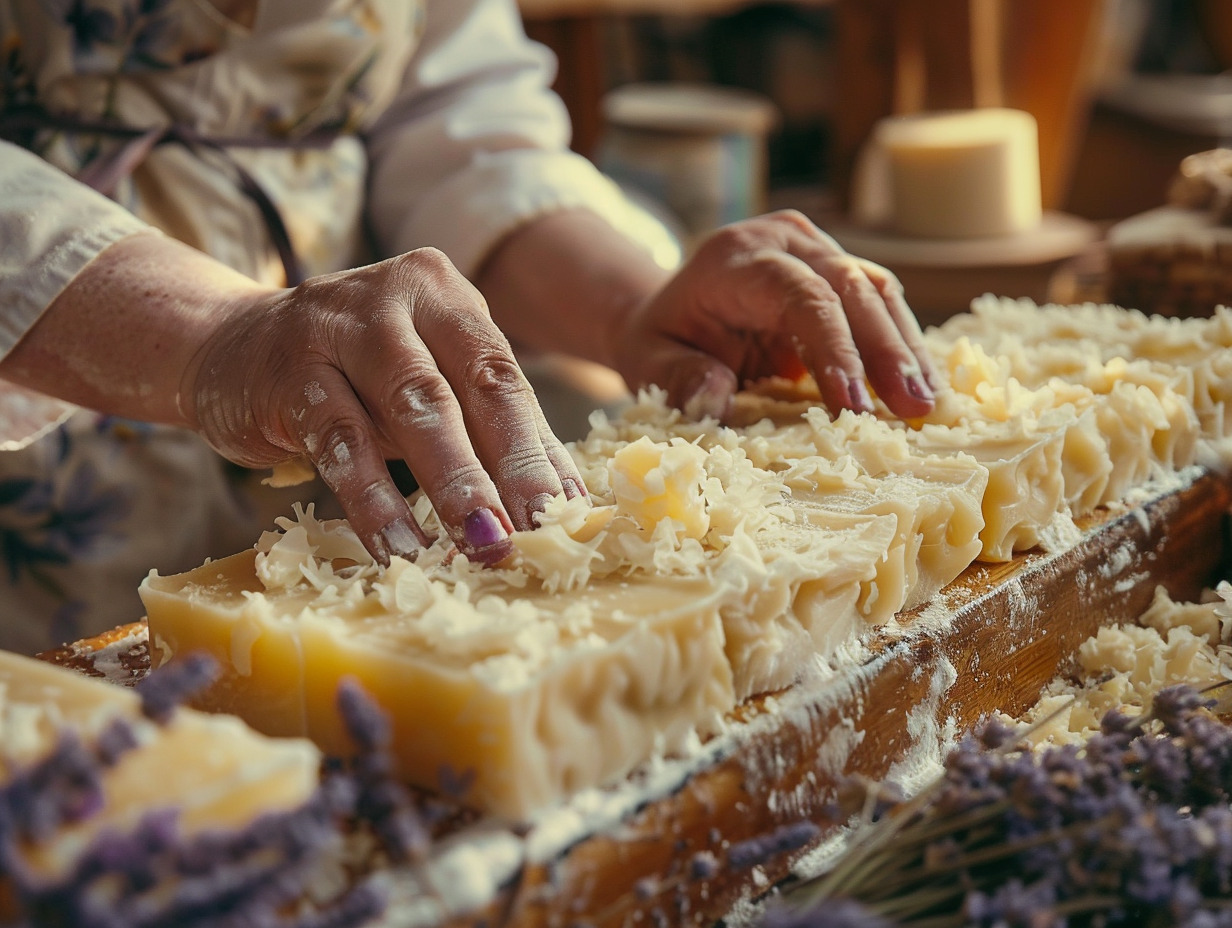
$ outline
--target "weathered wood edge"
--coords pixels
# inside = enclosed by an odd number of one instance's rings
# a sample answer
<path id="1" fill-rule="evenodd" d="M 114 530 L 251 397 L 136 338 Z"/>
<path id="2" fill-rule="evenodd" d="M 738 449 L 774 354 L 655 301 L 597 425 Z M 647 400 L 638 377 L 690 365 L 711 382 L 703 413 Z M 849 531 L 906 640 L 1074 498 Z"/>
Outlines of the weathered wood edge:
<path id="1" fill-rule="evenodd" d="M 782 712 L 781 724 L 760 730 L 737 748 L 688 778 L 677 791 L 645 806 L 614 832 L 589 836 L 550 862 L 526 865 L 494 905 L 458 925 L 546 926 L 709 925 L 724 916 L 736 902 L 785 877 L 796 852 L 779 853 L 752 870 L 724 867 L 726 848 L 806 817 L 821 824 L 823 835 L 838 827 L 828 816 L 841 776 L 857 774 L 880 780 L 915 751 L 938 756 L 947 733 L 963 729 L 994 710 L 1019 713 L 1034 702 L 1043 686 L 1063 670 L 1078 646 L 1102 626 L 1128 620 L 1146 610 L 1159 584 L 1179 599 L 1192 599 L 1213 581 L 1227 554 L 1224 523 L 1232 500 L 1232 481 L 1204 472 L 1183 488 L 1151 499 L 1137 509 L 1099 515 L 1076 546 L 1058 555 L 1032 553 L 1000 565 L 975 565 L 941 595 L 954 620 L 945 624 L 927 620 L 936 603 L 903 617 L 903 630 L 879 638 L 869 664 L 848 689 L 823 683 L 815 692 L 782 693 L 766 711 Z M 701 850 L 713 853 L 721 864 L 714 878 L 696 879 L 690 872 L 690 859 Z"/>

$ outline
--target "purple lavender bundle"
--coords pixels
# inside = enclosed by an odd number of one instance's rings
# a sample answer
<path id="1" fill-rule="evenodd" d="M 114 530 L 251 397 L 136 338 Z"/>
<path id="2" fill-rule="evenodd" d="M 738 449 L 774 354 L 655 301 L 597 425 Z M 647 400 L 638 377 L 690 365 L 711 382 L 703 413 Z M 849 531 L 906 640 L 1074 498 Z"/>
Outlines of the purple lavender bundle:
<path id="1" fill-rule="evenodd" d="M 1215 700 L 1180 685 L 1159 692 L 1148 715 L 1133 719 L 1113 711 L 1104 716 L 1102 730 L 1081 749 L 1072 745 L 1032 751 L 1007 726 L 991 721 L 966 738 L 948 755 L 943 776 L 929 788 L 856 833 L 847 851 L 826 874 L 790 887 L 767 915 L 766 928 L 887 928 L 891 926 L 1042 928 L 1119 925 L 1200 928 L 1232 927 L 1232 729 L 1209 711 Z"/>

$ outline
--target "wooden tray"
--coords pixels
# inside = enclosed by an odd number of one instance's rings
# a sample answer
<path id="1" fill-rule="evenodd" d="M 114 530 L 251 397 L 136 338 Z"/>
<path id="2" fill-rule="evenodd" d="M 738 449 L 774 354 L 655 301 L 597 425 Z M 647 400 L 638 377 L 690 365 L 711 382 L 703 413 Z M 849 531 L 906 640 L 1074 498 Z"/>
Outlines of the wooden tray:
<path id="1" fill-rule="evenodd" d="M 827 807 L 845 773 L 883 779 L 906 759 L 937 757 L 945 738 L 995 709 L 1017 714 L 1033 704 L 1042 686 L 1064 670 L 1075 649 L 1101 626 L 1131 619 L 1145 610 L 1159 584 L 1179 599 L 1193 599 L 1226 568 L 1225 522 L 1232 499 L 1232 482 L 1193 468 L 1178 487 L 1146 498 L 1142 505 L 1088 519 L 1081 540 L 1061 554 L 1030 553 L 1004 565 L 972 567 L 931 603 L 902 617 L 903 628 L 878 636 L 855 673 L 805 683 L 742 706 L 729 731 L 709 742 L 695 759 L 676 762 L 679 776 L 661 775 L 658 793 L 646 794 L 617 823 L 580 831 L 557 848 L 534 831 L 509 829 L 509 840 L 551 849 L 514 862 L 491 903 L 475 912 L 441 916 L 448 924 L 528 926 L 711 925 L 735 905 L 784 877 L 799 851 L 784 851 L 743 870 L 726 864 L 729 847 L 808 817 L 832 832 Z M 42 656 L 123 683 L 137 679 L 149 665 L 140 624 Z M 492 835 L 490 824 L 453 818 L 446 844 L 455 850 L 473 839 L 476 866 L 483 866 L 481 845 Z M 697 852 L 711 852 L 719 865 L 713 874 L 698 874 L 690 865 Z M 416 871 L 395 882 L 411 896 L 424 877 Z M 395 905 L 384 924 L 411 925 Z M 101 671 L 93 655 L 106 656 Z"/>

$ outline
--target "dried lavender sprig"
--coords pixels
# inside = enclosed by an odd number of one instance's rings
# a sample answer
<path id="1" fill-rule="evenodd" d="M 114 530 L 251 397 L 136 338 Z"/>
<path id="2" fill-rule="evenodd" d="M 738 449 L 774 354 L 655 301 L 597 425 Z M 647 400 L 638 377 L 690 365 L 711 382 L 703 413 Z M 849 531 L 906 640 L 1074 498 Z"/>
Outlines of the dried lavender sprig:
<path id="1" fill-rule="evenodd" d="M 153 721 L 164 723 L 169 719 L 175 708 L 214 682 L 220 674 L 220 667 L 212 657 L 204 653 L 191 653 L 157 669 L 138 682 L 134 688 L 141 699 L 142 712 Z"/>
<path id="2" fill-rule="evenodd" d="M 349 764 L 349 772 L 357 789 L 355 800 L 356 815 L 371 826 L 390 858 L 396 862 L 419 859 L 425 854 L 429 841 L 429 833 L 413 803 L 408 789 L 394 774 L 392 759 L 388 750 L 392 732 L 388 716 L 354 678 L 346 678 L 340 682 L 337 694 L 338 708 L 345 726 L 358 752 Z"/>
<path id="3" fill-rule="evenodd" d="M 29 867 L 23 845 L 49 839 L 61 825 L 90 816 L 100 804 L 102 772 L 136 744 L 135 734 L 122 719 L 107 726 L 92 745 L 66 732 L 50 755 L 27 769 L 17 771 L 0 791 L 0 883 L 20 914 L 32 925 L 89 928 L 347 928 L 368 921 L 382 905 L 380 892 L 363 883 L 308 910 L 297 907 L 321 861 L 320 850 L 342 845 L 345 815 L 353 814 L 359 788 L 349 788 L 344 777 L 332 777 L 300 808 L 263 817 L 234 832 L 207 831 L 189 837 L 181 833 L 174 810 L 153 810 L 132 832 L 100 834 L 78 855 L 68 876 L 53 880 Z M 146 692 L 154 715 L 165 719 L 180 696 L 207 678 L 205 662 L 193 662 L 184 675 L 162 674 L 165 684 Z M 383 769 L 376 750 L 369 752 L 373 769 Z"/>
<path id="4" fill-rule="evenodd" d="M 0 846 L 15 841 L 40 841 L 64 824 L 79 820 L 95 812 L 102 801 L 101 772 L 115 764 L 121 756 L 137 744 L 132 728 L 122 719 L 115 719 L 103 729 L 96 744 L 92 748 L 70 732 L 61 734 L 49 755 L 26 769 L 17 771 L 0 790 Z M 0 878 L 5 874 L 5 868 L 0 861 Z"/>
<path id="5" fill-rule="evenodd" d="M 1030 860 L 1032 847 L 1037 850 L 1034 866 L 1052 886 L 1066 870 L 1066 860 L 1057 858 L 1055 845 L 1080 846 L 1087 866 L 1077 868 L 1073 894 L 1056 904 L 1091 909 L 1099 898 L 1114 898 L 1124 905 L 1157 908 L 1167 900 L 1175 917 L 1185 917 L 1184 889 L 1192 878 L 1209 891 L 1227 893 L 1232 865 L 1232 831 L 1220 816 L 1232 820 L 1227 804 L 1232 783 L 1232 733 L 1198 711 L 1210 701 L 1181 692 L 1165 696 L 1159 714 L 1164 733 L 1150 736 L 1143 726 L 1111 713 L 1081 759 L 1072 751 L 1052 749 L 1039 756 L 1001 757 L 998 751 L 976 754 L 947 765 L 947 775 L 927 793 L 933 802 L 917 816 L 898 814 L 870 829 L 891 832 L 899 839 L 891 849 L 882 840 L 856 869 L 848 865 L 849 889 L 884 876 L 896 853 L 919 861 L 919 847 L 905 849 L 913 826 L 922 822 L 935 832 L 937 802 L 968 786 L 985 795 L 996 795 L 1000 788 L 1012 799 L 1005 808 L 1006 845 L 1020 861 Z M 1006 851 L 990 848 L 965 861 L 968 869 L 955 868 L 956 887 L 964 880 L 991 878 Z M 1163 783 L 1171 799 L 1182 796 L 1196 806 L 1196 818 L 1181 816 L 1148 787 Z M 1178 789 L 1183 780 L 1169 765 L 1204 771 L 1203 789 Z M 916 902 L 896 910 L 912 917 L 926 909 L 920 893 Z M 1169 739 L 1170 747 L 1155 749 L 1143 745 Z M 928 924 L 945 925 L 945 917 L 928 917 Z M 1218 824 L 1208 827 L 1202 816 L 1214 815 Z M 906 818 L 910 823 L 894 829 L 885 827 Z M 1191 849 L 1205 841 L 1205 857 Z M 1114 895 L 1090 891 L 1106 885 Z"/>
<path id="6" fill-rule="evenodd" d="M 761 864 L 780 854 L 799 849 L 809 844 L 819 836 L 821 828 L 811 821 L 803 820 L 784 825 L 767 834 L 734 844 L 728 850 L 728 864 L 736 869 L 744 869 Z"/>
<path id="7" fill-rule="evenodd" d="M 299 809 L 264 816 L 244 829 L 231 834 L 206 832 L 190 838 L 179 833 L 172 810 L 149 813 L 135 831 L 126 834 L 104 833 L 96 839 L 66 878 L 47 884 L 18 873 L 8 874 L 20 906 L 38 925 L 68 925 L 87 928 L 214 928 L 225 915 L 230 925 L 287 928 L 359 926 L 373 915 L 377 897 L 374 890 L 330 901 L 303 917 L 286 915 L 287 904 L 302 897 L 318 862 L 315 851 L 340 841 L 329 798 L 320 793 Z"/>
<path id="8" fill-rule="evenodd" d="M 836 866 L 822 876 L 797 887 L 794 892 L 801 896 L 801 904 L 806 905 L 809 898 L 823 899 L 844 895 L 840 888 L 864 867 L 875 869 L 877 855 L 902 839 L 902 830 L 931 803 L 936 802 L 947 782 L 943 776 L 910 799 L 899 803 L 892 816 L 878 820 L 877 827 L 867 827 L 856 832 L 851 844 Z M 1072 705 L 1072 698 L 1025 729 L 1017 729 L 994 717 L 986 720 L 967 735 L 945 761 L 948 770 L 961 770 L 967 757 L 998 756 L 1006 754 L 1037 730 L 1049 724 Z"/>

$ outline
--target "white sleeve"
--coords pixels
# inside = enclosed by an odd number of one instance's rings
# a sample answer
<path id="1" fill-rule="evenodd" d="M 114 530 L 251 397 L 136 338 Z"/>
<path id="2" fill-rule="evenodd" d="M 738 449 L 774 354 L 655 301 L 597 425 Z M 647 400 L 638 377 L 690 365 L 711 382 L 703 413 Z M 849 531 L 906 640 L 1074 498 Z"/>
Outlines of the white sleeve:
<path id="1" fill-rule="evenodd" d="M 587 207 L 659 257 L 677 247 L 670 234 L 647 213 L 630 203 L 616 186 L 584 158 L 569 150 L 569 119 L 561 101 L 550 89 L 556 62 L 549 50 L 527 40 L 513 0 L 430 0 L 423 39 L 406 70 L 399 96 L 367 134 L 370 158 L 369 213 L 379 245 L 389 255 L 431 244 L 445 252 L 464 275 L 472 276 L 491 248 L 515 227 L 536 216 L 567 207 Z"/>
<path id="2" fill-rule="evenodd" d="M 0 140 L 0 334 L 0 356 L 6 355 L 77 273 L 109 245 L 133 233 L 151 228 L 129 211 L 18 146 Z"/>

